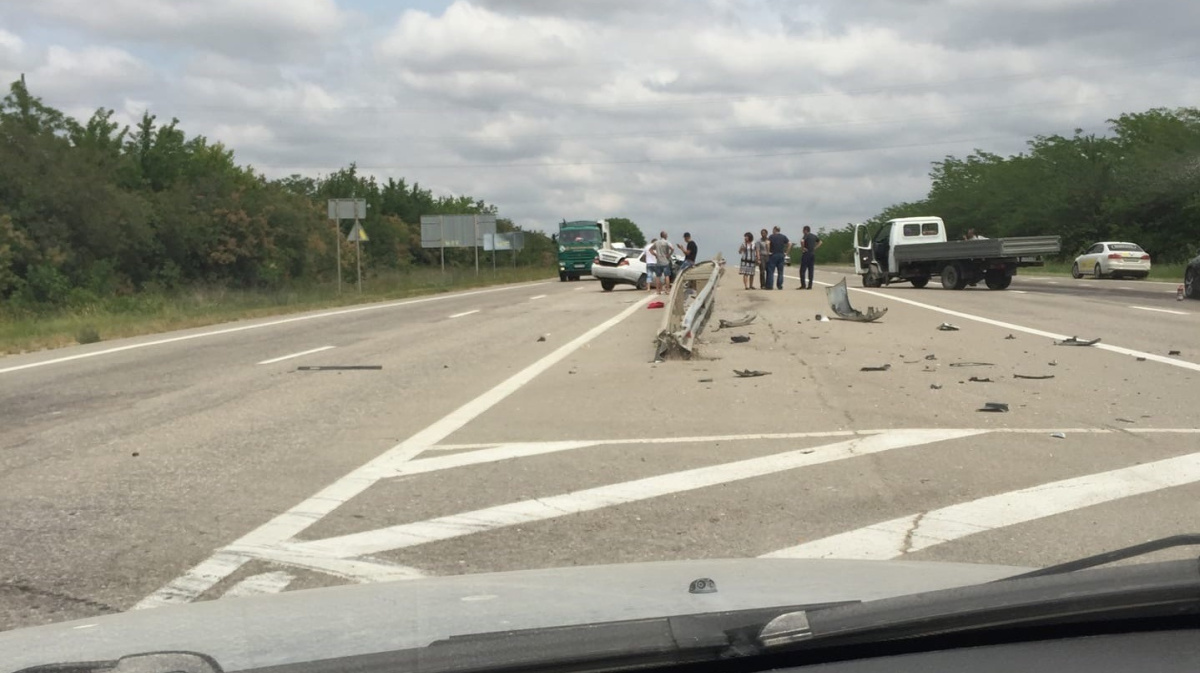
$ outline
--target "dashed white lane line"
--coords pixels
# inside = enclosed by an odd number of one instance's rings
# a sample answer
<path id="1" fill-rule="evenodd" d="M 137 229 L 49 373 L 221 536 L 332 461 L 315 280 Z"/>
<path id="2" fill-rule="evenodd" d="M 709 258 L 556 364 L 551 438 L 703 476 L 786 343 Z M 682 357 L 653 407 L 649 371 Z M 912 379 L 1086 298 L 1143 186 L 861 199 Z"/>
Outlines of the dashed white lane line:
<path id="1" fill-rule="evenodd" d="M 530 365 L 411 437 L 337 480 L 314 495 L 274 518 L 208 558 L 139 602 L 134 610 L 186 603 L 194 600 L 258 555 L 252 550 L 267 549 L 280 553 L 293 553 L 282 544 L 323 518 L 382 479 L 395 475 L 400 466 L 452 434 L 511 395 L 538 376 L 643 308 L 648 301 L 648 297 L 637 302 Z"/>
<path id="2" fill-rule="evenodd" d="M 579 287 L 574 290 L 575 291 L 582 291 L 587 289 L 589 288 L 583 287 Z"/>
<path id="3" fill-rule="evenodd" d="M 259 365 L 265 365 L 272 364 L 299 357 L 329 350 L 334 349 L 336 346 L 325 346 L 301 352 L 262 361 L 257 363 Z"/>
<path id="4" fill-rule="evenodd" d="M 241 581 L 223 594 L 223 598 L 238 598 L 262 595 L 276 594 L 284 590 L 296 577 L 292 574 L 281 571 L 275 571 L 252 576 Z"/>
<path id="5" fill-rule="evenodd" d="M 906 304 L 959 318 L 1056 340 L 1064 340 L 1070 336 L 983 317 L 876 291 L 859 288 L 847 288 L 851 291 Z M 1156 354 L 1103 343 L 1099 343 L 1091 347 L 1097 349 L 1140 358 L 1193 371 L 1200 372 L 1200 364 Z M 826 286 L 834 285 L 831 283 L 817 281 L 817 283 Z"/>
<path id="6" fill-rule="evenodd" d="M 0 374 L 8 373 L 138 349 L 196 339 L 260 329 L 281 325 L 336 316 L 414 305 L 526 288 L 547 283 L 547 281 L 530 283 L 401 301 L 369 305 L 299 316 L 283 319 L 210 331 L 131 344 L 3 368 L 0 368 Z"/>
<path id="7" fill-rule="evenodd" d="M 981 431 L 947 429 L 943 430 L 899 430 L 818 447 L 811 447 L 778 454 L 689 470 L 577 491 L 560 495 L 528 500 L 417 522 L 318 540 L 287 543 L 286 548 L 302 553 L 339 558 L 353 557 L 409 547 L 515 525 L 534 522 L 776 473 L 901 448 L 978 435 Z"/>
<path id="8" fill-rule="evenodd" d="M 530 296 L 530 301 L 542 299 L 547 297 L 548 295 L 542 294 L 544 295 L 538 295 L 531 297 Z"/>
<path id="9" fill-rule="evenodd" d="M 1156 312 L 1183 316 L 1190 315 L 1190 313 L 1182 311 L 1164 309 L 1149 307 L 1131 305 L 1129 308 L 1146 311 Z"/>
<path id="10" fill-rule="evenodd" d="M 450 319 L 454 319 L 464 317 L 478 313 L 482 310 L 478 309 L 474 310 L 468 311 L 455 314 L 448 316 Z"/>
<path id="11" fill-rule="evenodd" d="M 985 532 L 1116 500 L 1200 481 L 1200 452 L 1116 470 L 1053 482 L 978 499 L 922 513 L 905 516 L 766 554 L 767 558 L 834 558 L 886 560 L 979 533 Z"/>

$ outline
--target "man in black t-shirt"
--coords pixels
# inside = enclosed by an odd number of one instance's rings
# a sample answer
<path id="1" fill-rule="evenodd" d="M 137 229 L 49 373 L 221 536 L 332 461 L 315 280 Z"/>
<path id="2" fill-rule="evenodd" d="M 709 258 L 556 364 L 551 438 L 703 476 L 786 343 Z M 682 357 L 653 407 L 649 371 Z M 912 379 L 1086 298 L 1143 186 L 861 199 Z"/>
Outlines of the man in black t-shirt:
<path id="1" fill-rule="evenodd" d="M 686 232 L 682 236 L 686 244 L 679 244 L 678 247 L 685 255 L 685 261 L 680 265 L 679 274 L 695 265 L 698 252 L 698 246 L 692 238 L 690 233 Z"/>
<path id="2" fill-rule="evenodd" d="M 815 266 L 815 252 L 823 242 L 816 235 L 811 232 L 811 227 L 807 225 L 803 227 L 803 235 L 801 241 L 802 253 L 800 267 L 800 277 L 801 285 L 799 289 L 812 289 Z"/>

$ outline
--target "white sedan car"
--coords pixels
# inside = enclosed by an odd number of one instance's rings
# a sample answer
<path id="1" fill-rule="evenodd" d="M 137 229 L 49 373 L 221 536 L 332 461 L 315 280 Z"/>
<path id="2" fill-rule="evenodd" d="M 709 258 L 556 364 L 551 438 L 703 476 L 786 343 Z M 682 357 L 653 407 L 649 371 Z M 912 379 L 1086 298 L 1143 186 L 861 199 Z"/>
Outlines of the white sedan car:
<path id="1" fill-rule="evenodd" d="M 616 248 L 609 250 L 603 249 L 599 250 L 591 268 L 592 275 L 600 281 L 601 286 L 604 291 L 612 291 L 616 285 L 631 285 L 640 290 L 645 290 L 647 286 L 647 270 L 644 251 L 634 248 Z"/>
<path id="2" fill-rule="evenodd" d="M 1073 277 L 1077 279 L 1089 274 L 1096 278 L 1124 276 L 1143 279 L 1149 275 L 1151 268 L 1151 258 L 1139 245 L 1127 242 L 1100 242 L 1095 244 L 1076 259 L 1071 272 Z"/>

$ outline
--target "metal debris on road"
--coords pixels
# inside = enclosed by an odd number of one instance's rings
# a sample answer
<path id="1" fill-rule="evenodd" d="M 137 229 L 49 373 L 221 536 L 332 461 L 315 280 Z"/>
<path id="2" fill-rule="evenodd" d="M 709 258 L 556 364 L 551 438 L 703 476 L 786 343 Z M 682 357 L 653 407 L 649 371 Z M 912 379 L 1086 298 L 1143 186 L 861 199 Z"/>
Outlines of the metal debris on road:
<path id="1" fill-rule="evenodd" d="M 1053 360 L 1048 363 L 1049 366 L 1057 366 L 1058 364 L 1056 360 Z"/>
<path id="2" fill-rule="evenodd" d="M 1077 337 L 1073 336 L 1069 338 L 1061 341 L 1056 341 L 1054 345 L 1067 346 L 1092 346 L 1101 341 L 1101 339 L 1097 338 L 1089 340 L 1082 340 Z"/>
<path id="3" fill-rule="evenodd" d="M 1014 374 L 1013 377 L 1014 379 L 1037 380 L 1042 380 L 1053 379 L 1056 377 L 1053 375 L 1034 375 Z"/>
<path id="4" fill-rule="evenodd" d="M 382 370 L 382 365 L 352 365 L 350 366 L 303 366 L 297 367 L 297 371 L 335 371 L 358 370 Z"/>
<path id="5" fill-rule="evenodd" d="M 749 336 L 739 335 L 731 337 L 731 342 L 736 343 L 746 343 L 751 340 Z"/>
<path id="6" fill-rule="evenodd" d="M 839 317 L 846 320 L 861 322 L 873 322 L 884 316 L 887 312 L 887 308 L 879 309 L 869 306 L 866 313 L 855 309 L 850 305 L 845 277 L 835 285 L 826 288 L 827 297 L 832 311 Z"/>
<path id="7" fill-rule="evenodd" d="M 967 379 L 971 382 L 984 383 L 992 383 L 993 381 L 992 379 L 988 378 L 974 377 L 974 376 Z"/>
<path id="8" fill-rule="evenodd" d="M 935 354 L 926 355 L 924 359 L 929 361 L 933 361 L 937 360 L 937 356 Z"/>
<path id="9" fill-rule="evenodd" d="M 983 412 L 998 412 L 1000 413 L 1009 412 L 1009 406 L 1007 403 L 987 402 L 984 407 L 977 410 Z"/>
<path id="10" fill-rule="evenodd" d="M 883 372 L 888 371 L 892 368 L 890 364 L 885 364 L 885 365 L 873 367 L 867 366 L 862 367 L 859 371 L 868 372 Z"/>
<path id="11" fill-rule="evenodd" d="M 956 362 L 949 365 L 951 367 L 963 368 L 968 367 L 976 367 L 995 366 L 994 363 L 978 362 Z"/>
<path id="12" fill-rule="evenodd" d="M 707 379 L 702 379 L 698 380 L 698 382 L 703 383 L 712 383 L 714 380 L 710 378 L 705 378 Z"/>
<path id="13" fill-rule="evenodd" d="M 1147 359 L 1144 357 L 1138 357 L 1137 356 L 1136 361 L 1141 362 L 1145 362 Z"/>
<path id="14" fill-rule="evenodd" d="M 741 318 L 733 320 L 729 320 L 723 319 L 719 320 L 719 324 L 718 329 L 734 328 L 746 326 L 752 323 L 756 320 L 757 316 L 756 314 L 749 314 Z"/>
<path id="15" fill-rule="evenodd" d="M 1136 422 L 1132 420 L 1123 418 L 1116 418 L 1115 421 L 1130 424 L 1135 424 Z"/>
<path id="16" fill-rule="evenodd" d="M 943 386 L 939 384 L 931 384 L 929 389 L 936 390 L 940 390 L 944 387 Z"/>
<path id="17" fill-rule="evenodd" d="M 830 322 L 829 318 L 821 314 L 817 314 L 814 319 L 819 322 Z"/>
<path id="18" fill-rule="evenodd" d="M 1006 338 L 1005 336 L 1005 340 L 1014 340 L 1017 338 L 1012 334 L 1010 333 Z"/>
<path id="19" fill-rule="evenodd" d="M 1179 356 L 1181 355 L 1181 351 L 1177 350 L 1170 350 L 1168 353 L 1169 356 Z"/>
<path id="20" fill-rule="evenodd" d="M 772 374 L 769 372 L 755 370 L 733 370 L 738 377 L 745 378 L 760 377 Z"/>
<path id="21" fill-rule="evenodd" d="M 1060 432 L 1057 432 L 1050 435 L 1052 438 L 1061 439 L 1066 439 L 1066 437 L 1065 433 Z"/>
<path id="22" fill-rule="evenodd" d="M 946 322 L 944 322 L 936 328 L 940 331 L 958 331 L 961 329 L 957 326 Z"/>
<path id="23" fill-rule="evenodd" d="M 546 336 L 544 335 L 543 335 L 538 337 L 537 342 L 546 342 L 547 340 Z"/>

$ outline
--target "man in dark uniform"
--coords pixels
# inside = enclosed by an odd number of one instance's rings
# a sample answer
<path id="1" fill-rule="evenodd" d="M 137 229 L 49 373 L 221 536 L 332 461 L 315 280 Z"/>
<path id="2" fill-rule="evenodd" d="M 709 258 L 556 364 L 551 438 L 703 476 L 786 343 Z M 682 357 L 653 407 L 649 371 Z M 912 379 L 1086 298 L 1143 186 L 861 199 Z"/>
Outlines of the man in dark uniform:
<path id="1" fill-rule="evenodd" d="M 768 237 L 769 254 L 765 289 L 770 290 L 774 284 L 774 289 L 782 290 L 785 264 L 785 259 L 792 247 L 790 240 L 782 234 L 779 226 L 774 226 L 772 235 Z"/>
<path id="2" fill-rule="evenodd" d="M 800 267 L 800 289 L 812 289 L 815 266 L 815 252 L 823 242 L 811 231 L 811 227 L 807 225 L 803 227 L 803 235 L 801 241 L 801 245 L 802 253 Z"/>

